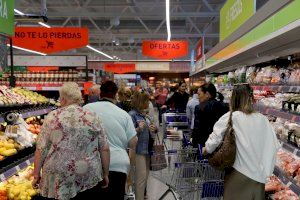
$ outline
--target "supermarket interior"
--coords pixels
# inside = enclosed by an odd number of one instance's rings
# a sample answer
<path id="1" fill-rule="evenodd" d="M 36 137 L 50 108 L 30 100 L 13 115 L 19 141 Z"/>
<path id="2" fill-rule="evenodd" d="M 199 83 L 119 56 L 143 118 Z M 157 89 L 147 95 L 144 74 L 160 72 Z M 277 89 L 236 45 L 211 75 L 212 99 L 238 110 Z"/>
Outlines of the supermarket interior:
<path id="1" fill-rule="evenodd" d="M 0 200 L 61 199 L 119 199 L 119 197 L 104 192 L 109 191 L 129 200 L 188 199 L 262 200 L 300 200 L 300 0 L 60 0 L 0 0 Z M 229 135 L 229 130 L 235 133 L 235 161 L 225 170 L 217 170 L 210 160 L 225 142 L 225 134 Z M 256 150 L 242 158 L 241 148 L 251 150 L 251 135 L 241 139 L 242 129 L 237 123 L 259 134 L 260 128 L 254 125 L 253 112 L 261 114 L 258 126 L 267 123 L 262 130 L 254 146 Z M 240 196 L 230 194 L 229 177 L 236 172 L 247 180 L 244 185 L 250 192 L 245 193 L 236 186 L 231 192 L 240 191 Z M 238 109 L 237 98 L 247 98 L 237 93 L 248 86 L 254 111 L 248 111 L 246 107 Z M 229 120 L 225 122 L 227 128 L 216 147 L 210 152 L 214 137 L 219 137 L 216 132 L 227 111 L 231 111 Z M 91 139 L 84 151 L 90 151 L 97 137 L 99 141 L 91 155 L 102 155 L 96 161 L 80 152 L 74 152 Z M 121 119 L 131 121 L 133 132 L 128 134 L 131 124 L 122 132 L 112 130 Z M 127 172 L 110 170 L 112 165 L 119 156 L 119 162 L 125 162 Z M 259 183 L 264 189 L 260 197 L 250 184 L 250 180 Z M 106 170 L 105 151 L 106 144 L 110 152 L 110 167 Z M 223 105 L 216 110 L 207 102 L 212 99 Z M 108 188 L 98 188 L 101 194 L 95 191 L 99 184 L 105 185 L 106 174 L 109 180 Z M 257 165 L 242 166 L 251 155 Z M 76 96 L 78 90 L 84 103 L 70 100 Z M 88 177 L 92 170 L 102 171 L 97 177 Z M 107 136 L 91 136 L 96 129 Z M 53 164 L 51 159 L 63 162 L 60 167 Z M 268 175 L 266 163 L 271 166 L 273 172 Z M 116 172 L 126 174 L 124 180 L 117 176 Z M 258 170 L 263 170 L 257 179 L 253 178 Z M 63 134 L 71 130 L 70 136 L 60 136 L 59 131 Z M 141 108 L 142 101 L 147 101 L 147 108 Z M 76 104 L 76 111 L 66 109 Z M 211 113 L 203 110 L 209 104 Z M 118 154 L 114 148 L 119 148 L 124 154 Z M 101 168 L 93 166 L 99 161 Z M 63 165 L 68 172 L 62 174 Z M 88 170 L 82 175 L 77 171 Z M 77 114 L 66 112 L 80 112 L 79 119 Z M 116 140 L 122 145 L 115 147 Z M 85 122 L 84 127 L 76 126 Z M 143 100 L 145 92 L 148 100 Z M 108 102 L 116 105 L 109 107 Z M 237 115 L 243 111 L 246 115 Z M 87 134 L 81 137 L 76 134 Z M 270 134 L 275 134 L 272 140 Z M 273 157 L 274 163 L 270 164 Z"/>

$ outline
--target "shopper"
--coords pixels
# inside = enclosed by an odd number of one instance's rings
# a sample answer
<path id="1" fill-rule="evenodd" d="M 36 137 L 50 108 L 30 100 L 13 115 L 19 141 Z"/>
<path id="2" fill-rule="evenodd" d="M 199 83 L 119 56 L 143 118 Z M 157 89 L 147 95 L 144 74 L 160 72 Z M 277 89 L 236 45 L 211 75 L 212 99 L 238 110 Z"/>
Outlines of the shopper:
<path id="1" fill-rule="evenodd" d="M 162 107 L 164 105 L 165 105 L 168 93 L 168 90 L 167 89 L 162 86 L 164 85 L 159 84 L 154 94 L 155 102 L 159 112 L 159 123 L 163 122 L 161 117 L 163 112 Z"/>
<path id="2" fill-rule="evenodd" d="M 197 148 L 199 143 L 200 145 L 204 146 L 206 140 L 207 140 L 213 129 L 214 124 L 216 123 L 221 116 L 228 112 L 228 106 L 227 106 L 221 101 L 216 100 L 217 92 L 215 86 L 211 83 L 204 83 L 198 90 L 198 92 L 200 104 L 195 107 L 194 116 L 194 128 L 192 134 L 192 138 L 193 146 Z M 219 96 L 223 96 L 220 93 Z M 221 99 L 225 99 L 220 97 L 219 97 Z"/>
<path id="3" fill-rule="evenodd" d="M 234 86 L 231 101 L 231 111 L 221 117 L 215 125 L 212 133 L 206 143 L 205 150 L 208 153 L 212 153 L 220 144 L 223 138 L 225 130 L 229 120 L 231 117 L 236 140 L 237 150 L 236 155 L 236 159 L 232 169 L 226 171 L 225 182 L 224 200 L 265 200 L 265 184 L 267 177 L 271 176 L 273 172 L 276 158 L 276 153 L 279 147 L 279 144 L 273 129 L 268 120 L 265 116 L 255 111 L 253 107 L 254 98 L 251 86 L 247 84 Z"/>
<path id="4" fill-rule="evenodd" d="M 94 85 L 89 89 L 88 99 L 88 103 L 98 102 L 97 101 L 99 100 L 100 96 L 100 85 L 96 85 L 98 84 Z"/>
<path id="5" fill-rule="evenodd" d="M 175 92 L 170 99 L 167 100 L 166 104 L 170 107 L 174 106 L 174 109 L 179 112 L 185 112 L 187 103 L 189 99 L 189 95 L 186 91 L 186 83 L 184 82 L 180 82 L 179 85 L 178 91 Z"/>
<path id="6" fill-rule="evenodd" d="M 94 112 L 99 116 L 103 123 L 103 125 L 106 131 L 109 143 L 111 156 L 109 170 L 109 183 L 108 188 L 101 190 L 102 194 L 101 198 L 105 199 L 124 200 L 126 179 L 130 169 L 130 159 L 127 152 L 127 148 L 131 149 L 130 150 L 131 164 L 134 164 L 134 157 L 137 140 L 136 133 L 132 120 L 128 113 L 121 109 L 115 105 L 116 101 L 116 94 L 118 90 L 116 84 L 112 81 L 105 81 L 101 86 L 101 98 L 99 102 L 89 104 L 83 107 Z"/>
<path id="7" fill-rule="evenodd" d="M 132 109 L 131 102 L 132 93 L 130 89 L 128 88 L 123 88 L 118 91 L 118 101 L 116 105 L 125 111 L 128 112 Z"/>
<path id="8" fill-rule="evenodd" d="M 132 118 L 134 124 L 136 128 L 138 139 L 136 150 L 136 162 L 135 166 L 136 166 L 135 190 L 136 200 L 144 200 L 145 196 L 145 191 L 147 183 L 149 173 L 150 165 L 150 158 L 149 153 L 152 149 L 154 136 L 152 135 L 158 130 L 154 124 L 153 119 L 147 115 L 147 111 L 149 106 L 149 96 L 144 92 L 134 92 L 132 100 L 133 110 L 129 112 Z"/>
<path id="9" fill-rule="evenodd" d="M 194 111 L 196 106 L 199 105 L 199 101 L 198 92 L 197 94 L 199 87 L 194 86 L 192 87 L 191 87 L 190 91 L 190 95 L 192 98 L 188 101 L 186 109 L 186 113 L 187 115 L 188 121 L 191 131 L 194 129 Z"/>
<path id="10" fill-rule="evenodd" d="M 77 199 L 81 199 L 87 196 L 98 196 L 101 188 L 99 183 L 103 180 L 103 187 L 107 187 L 109 183 L 108 175 L 109 161 L 109 148 L 106 135 L 102 126 L 102 123 L 96 115 L 83 109 L 80 105 L 82 102 L 82 97 L 81 92 L 77 84 L 72 82 L 64 84 L 59 90 L 61 105 L 62 107 L 48 114 L 45 120 L 38 138 L 34 161 L 34 173 L 33 187 L 39 186 L 41 196 L 48 198 L 67 200 L 72 198 Z"/>

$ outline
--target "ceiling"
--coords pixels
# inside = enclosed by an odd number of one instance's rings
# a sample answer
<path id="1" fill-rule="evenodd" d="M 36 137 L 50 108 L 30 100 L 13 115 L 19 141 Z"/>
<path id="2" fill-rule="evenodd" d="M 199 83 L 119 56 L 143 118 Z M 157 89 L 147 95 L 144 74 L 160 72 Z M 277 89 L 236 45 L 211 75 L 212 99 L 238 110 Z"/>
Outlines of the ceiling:
<path id="1" fill-rule="evenodd" d="M 44 2 L 46 2 L 48 21 L 49 26 L 68 27 L 88 27 L 90 45 L 112 56 L 117 56 L 123 60 L 136 59 L 148 59 L 142 56 L 141 49 L 142 41 L 146 39 L 159 39 L 166 40 L 167 34 L 165 19 L 165 0 L 47 0 L 16 0 L 16 8 L 21 11 L 27 14 L 40 14 L 45 11 Z M 172 40 L 187 40 L 191 49 L 195 48 L 198 40 L 203 36 L 205 40 L 205 51 L 209 50 L 219 42 L 219 12 L 226 0 L 170 0 L 170 9 Z M 83 48 L 63 53 L 82 54 L 88 54 L 90 59 L 107 59 L 107 58 L 93 52 L 87 48 Z M 36 25 L 38 23 L 22 22 L 18 22 L 18 25 Z M 120 41 L 118 45 L 112 41 Z"/>

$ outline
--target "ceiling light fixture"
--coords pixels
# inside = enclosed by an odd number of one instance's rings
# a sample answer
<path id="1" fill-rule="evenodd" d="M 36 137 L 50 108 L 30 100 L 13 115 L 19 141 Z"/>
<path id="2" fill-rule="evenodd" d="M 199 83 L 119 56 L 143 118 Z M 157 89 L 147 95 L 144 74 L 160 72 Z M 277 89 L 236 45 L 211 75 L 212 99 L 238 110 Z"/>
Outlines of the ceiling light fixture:
<path id="1" fill-rule="evenodd" d="M 14 12 L 20 15 L 26 15 L 24 13 L 16 9 L 14 9 Z"/>
<path id="2" fill-rule="evenodd" d="M 86 47 L 96 52 L 105 56 L 110 59 L 112 59 L 114 58 L 110 56 L 101 51 L 94 48 L 89 45 L 86 46 Z"/>
<path id="3" fill-rule="evenodd" d="M 51 26 L 42 22 L 38 22 L 38 25 L 39 23 L 42 27 L 43 26 L 47 28 L 51 28 Z"/>
<path id="4" fill-rule="evenodd" d="M 170 20 L 170 0 L 166 0 L 166 18 L 167 32 L 168 36 L 167 41 L 169 42 L 171 39 L 171 35 Z"/>
<path id="5" fill-rule="evenodd" d="M 20 50 L 22 50 L 28 52 L 37 54 L 41 55 L 46 56 L 47 54 L 32 50 L 26 49 L 21 47 L 15 46 L 13 44 L 13 48 Z M 7 44 L 8 47 L 10 47 L 10 44 Z"/>

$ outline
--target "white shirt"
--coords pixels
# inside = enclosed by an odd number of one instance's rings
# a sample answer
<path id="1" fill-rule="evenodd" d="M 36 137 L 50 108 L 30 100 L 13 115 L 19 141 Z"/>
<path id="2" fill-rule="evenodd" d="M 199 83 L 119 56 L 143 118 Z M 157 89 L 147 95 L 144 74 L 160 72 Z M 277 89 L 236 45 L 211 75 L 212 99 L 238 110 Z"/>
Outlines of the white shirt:
<path id="1" fill-rule="evenodd" d="M 196 106 L 199 105 L 199 99 L 198 94 L 194 94 L 192 98 L 192 99 L 189 100 L 186 107 L 186 111 L 187 117 L 189 121 L 190 125 L 190 128 L 193 129 L 194 127 L 194 120 L 195 116 L 194 115 L 194 111 Z"/>
<path id="2" fill-rule="evenodd" d="M 136 136 L 136 131 L 132 119 L 128 113 L 121 109 L 117 106 L 110 102 L 104 101 L 99 101 L 101 102 L 92 103 L 85 105 L 84 108 L 96 113 L 97 116 L 99 116 L 103 124 L 104 129 L 106 132 L 108 138 L 110 149 L 110 165 L 109 170 L 112 171 L 120 172 L 128 174 L 130 167 L 130 162 L 127 150 L 129 142 L 132 138 Z"/>
<path id="3" fill-rule="evenodd" d="M 274 131 L 267 118 L 263 115 L 259 113 L 255 113 L 247 115 L 239 111 L 233 113 L 232 120 L 236 138 L 236 143 L 237 147 L 236 158 L 233 168 L 248 177 L 256 181 L 261 183 L 265 183 L 267 178 L 272 175 L 274 168 L 276 160 L 276 154 L 279 148 L 279 143 L 276 136 Z M 230 113 L 228 112 L 220 118 L 218 122 L 214 126 L 213 133 L 209 137 L 206 143 L 206 151 L 211 154 L 219 145 L 223 139 L 224 133 L 226 129 L 228 122 Z"/>

